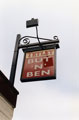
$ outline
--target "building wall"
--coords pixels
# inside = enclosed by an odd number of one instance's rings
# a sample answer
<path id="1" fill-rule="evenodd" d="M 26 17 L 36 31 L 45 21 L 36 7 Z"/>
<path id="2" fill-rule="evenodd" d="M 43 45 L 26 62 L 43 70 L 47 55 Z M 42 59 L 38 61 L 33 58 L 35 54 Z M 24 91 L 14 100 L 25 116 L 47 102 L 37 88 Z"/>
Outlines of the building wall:
<path id="1" fill-rule="evenodd" d="M 1 94 L 0 96 L 0 120 L 12 120 L 14 108 L 12 106 Z"/>
<path id="2" fill-rule="evenodd" d="M 0 120 L 12 120 L 14 108 L 16 107 L 17 96 L 19 93 L 16 89 L 11 83 L 10 80 L 8 80 L 6 76 L 3 74 L 1 70 L 0 71 Z"/>

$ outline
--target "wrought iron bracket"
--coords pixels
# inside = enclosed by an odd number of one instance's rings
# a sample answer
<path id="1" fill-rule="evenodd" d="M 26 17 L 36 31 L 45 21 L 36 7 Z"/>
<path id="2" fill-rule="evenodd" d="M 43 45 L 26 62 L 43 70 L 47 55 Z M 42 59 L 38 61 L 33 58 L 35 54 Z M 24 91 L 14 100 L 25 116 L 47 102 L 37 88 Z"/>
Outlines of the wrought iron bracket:
<path id="1" fill-rule="evenodd" d="M 56 48 L 59 48 L 59 43 L 58 45 L 59 41 L 59 40 L 57 36 L 54 36 L 52 41 L 52 39 L 40 38 L 39 38 L 37 34 L 37 37 L 30 36 L 26 36 L 22 37 L 21 36 L 19 33 L 16 38 L 15 48 L 14 51 L 12 64 L 11 68 L 10 77 L 9 79 L 12 85 L 14 85 L 15 74 L 16 72 L 17 63 L 18 59 L 19 49 L 24 49 L 25 47 L 25 49 L 29 47 L 39 46 L 41 49 L 44 49 L 43 45 L 47 44 L 51 44 L 56 45 Z M 31 43 L 30 45 L 30 39 L 28 38 L 38 39 L 38 42 L 40 43 Z M 44 42 L 40 42 L 40 40 L 44 40 Z"/>

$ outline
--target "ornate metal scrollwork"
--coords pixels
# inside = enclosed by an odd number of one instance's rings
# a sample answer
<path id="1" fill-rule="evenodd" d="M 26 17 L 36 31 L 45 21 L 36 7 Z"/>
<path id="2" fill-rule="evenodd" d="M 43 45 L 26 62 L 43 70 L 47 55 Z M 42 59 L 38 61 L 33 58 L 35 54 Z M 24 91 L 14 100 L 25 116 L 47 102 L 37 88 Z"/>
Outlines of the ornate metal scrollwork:
<path id="1" fill-rule="evenodd" d="M 54 36 L 53 38 L 54 40 L 58 40 L 58 36 Z"/>
<path id="2" fill-rule="evenodd" d="M 20 41 L 20 45 L 26 45 L 30 43 L 30 39 L 26 37 L 23 37 Z"/>
<path id="3" fill-rule="evenodd" d="M 29 43 L 30 45 L 30 39 L 28 38 L 39 39 L 49 41 L 50 41 L 54 43 L 58 43 L 59 41 L 58 36 L 54 36 L 53 39 L 40 38 L 31 36 L 25 36 L 19 39 L 19 41 L 20 45 L 19 43 L 19 48 L 26 47 Z M 41 41 L 40 44 L 38 45 L 41 45 Z"/>

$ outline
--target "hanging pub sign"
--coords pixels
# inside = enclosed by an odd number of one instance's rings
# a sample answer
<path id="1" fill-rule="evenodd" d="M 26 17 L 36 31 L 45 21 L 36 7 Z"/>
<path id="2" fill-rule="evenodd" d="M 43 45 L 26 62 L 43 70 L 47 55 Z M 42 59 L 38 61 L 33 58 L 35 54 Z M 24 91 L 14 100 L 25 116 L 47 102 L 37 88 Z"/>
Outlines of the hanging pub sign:
<path id="1" fill-rule="evenodd" d="M 50 49 L 46 50 L 43 50 L 31 52 L 26 52 L 24 58 L 23 69 L 22 67 L 21 81 L 24 82 L 36 81 L 43 80 L 52 79 L 56 79 L 56 49 Z"/>

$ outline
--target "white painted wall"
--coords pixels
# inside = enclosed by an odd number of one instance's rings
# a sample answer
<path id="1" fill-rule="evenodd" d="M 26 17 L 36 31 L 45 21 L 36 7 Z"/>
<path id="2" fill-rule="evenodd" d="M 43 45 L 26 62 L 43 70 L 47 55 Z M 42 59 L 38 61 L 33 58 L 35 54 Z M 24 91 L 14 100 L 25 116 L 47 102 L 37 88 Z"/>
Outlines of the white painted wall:
<path id="1" fill-rule="evenodd" d="M 12 104 L 8 104 L 10 103 L 1 95 L 0 96 L 0 120 L 12 120 L 13 114 L 13 112 L 14 108 L 10 105 Z"/>

